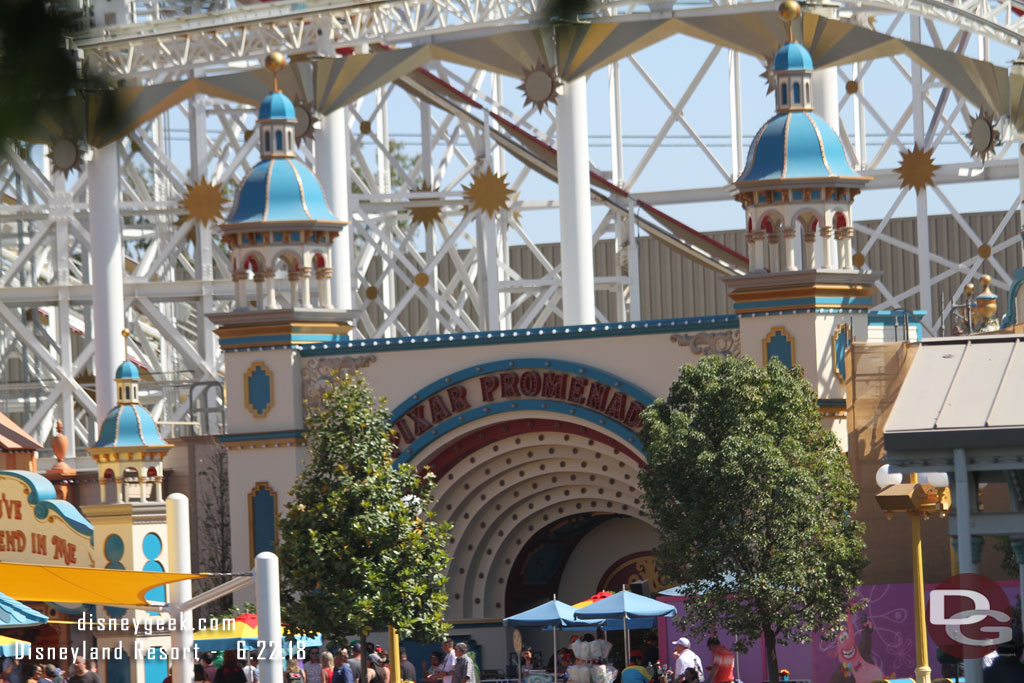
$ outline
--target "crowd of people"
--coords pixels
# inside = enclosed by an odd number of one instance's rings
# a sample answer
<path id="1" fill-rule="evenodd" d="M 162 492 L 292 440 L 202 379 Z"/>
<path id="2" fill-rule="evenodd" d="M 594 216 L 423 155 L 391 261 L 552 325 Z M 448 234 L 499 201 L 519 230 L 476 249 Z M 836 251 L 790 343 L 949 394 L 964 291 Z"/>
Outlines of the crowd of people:
<path id="1" fill-rule="evenodd" d="M 32 662 L 11 657 L 5 657 L 0 665 L 0 680 L 6 683 L 101 683 L 97 672 L 99 664 L 95 661 L 87 661 L 81 657 L 76 658 L 66 670 L 53 663 Z"/>
<path id="2" fill-rule="evenodd" d="M 597 637 L 587 633 L 581 638 L 573 637 L 569 647 L 559 650 L 557 654 L 559 680 L 565 683 L 614 683 L 617 679 L 622 683 L 731 683 L 737 680 L 735 670 L 735 655 L 714 636 L 706 641 L 713 658 L 707 671 L 701 659 L 691 647 L 689 639 L 682 637 L 673 642 L 673 665 L 663 668 L 658 658 L 657 642 L 654 638 L 650 639 L 643 650 L 632 650 L 626 665 L 620 673 L 609 659 L 612 647 L 598 629 Z M 519 665 L 522 678 L 542 667 L 535 659 L 532 648 L 526 647 L 521 654 Z M 554 671 L 553 657 L 546 666 L 547 671 Z"/>
<path id="3" fill-rule="evenodd" d="M 442 643 L 442 650 L 431 653 L 429 662 L 423 664 L 422 675 L 418 675 L 404 648 L 400 648 L 400 661 L 393 668 L 384 649 L 368 642 L 365 657 L 360 641 L 354 641 L 348 646 L 331 651 L 325 648 L 310 648 L 304 661 L 290 659 L 285 663 L 284 683 L 358 683 L 364 669 L 366 683 L 480 683 L 477 670 L 466 643 L 457 643 L 449 638 Z M 557 659 L 560 680 L 569 683 L 642 683 L 684 683 L 729 683 L 734 680 L 734 655 L 714 637 L 707 642 L 714 656 L 706 679 L 702 660 L 691 648 L 687 637 L 674 641 L 674 675 L 659 675 L 658 666 L 650 660 L 657 657 L 656 644 L 650 643 L 647 651 L 633 650 L 621 674 L 609 659 L 612 647 L 599 630 L 597 636 L 588 633 L 581 638 L 574 637 L 569 647 L 558 651 L 548 662 L 547 670 L 553 670 Z M 6 658 L 0 668 L 1 683 L 100 683 L 97 663 L 78 657 L 65 672 L 57 664 L 31 662 Z M 219 653 L 206 651 L 194 665 L 194 683 L 259 683 L 259 663 L 255 652 L 241 662 L 233 649 Z M 520 664 L 524 676 L 542 666 L 533 660 L 534 652 L 528 647 L 522 652 Z M 169 675 L 163 683 L 172 683 Z"/>

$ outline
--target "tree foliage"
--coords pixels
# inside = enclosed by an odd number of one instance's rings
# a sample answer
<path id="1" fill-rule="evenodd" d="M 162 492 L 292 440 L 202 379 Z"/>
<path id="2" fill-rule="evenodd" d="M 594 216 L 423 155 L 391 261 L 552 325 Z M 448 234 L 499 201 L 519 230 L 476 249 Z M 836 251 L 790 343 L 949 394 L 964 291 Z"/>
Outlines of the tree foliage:
<path id="1" fill-rule="evenodd" d="M 291 492 L 291 499 L 280 522 L 281 592 L 283 620 L 297 632 L 321 632 L 326 639 L 341 642 L 349 635 L 395 627 L 400 636 L 426 640 L 435 639 L 446 631 L 443 615 L 447 605 L 448 526 L 434 522 L 430 508 L 435 477 L 429 472 L 422 476 L 410 464 L 393 464 L 393 434 L 389 414 L 359 373 L 335 376 L 323 396 L 323 409 L 307 418 L 309 457 Z"/>
<path id="2" fill-rule="evenodd" d="M 662 575 L 688 587 L 685 628 L 704 636 L 722 627 L 737 637 L 737 648 L 744 652 L 756 637 L 764 635 L 772 681 L 777 680 L 776 644 L 808 641 L 816 631 L 835 635 L 849 610 L 857 608 L 854 592 L 865 564 L 862 525 L 852 519 L 859 492 L 833 434 L 822 426 L 814 390 L 797 370 L 790 371 L 774 359 L 762 368 L 749 358 L 737 359 L 712 356 L 682 368 L 666 399 L 659 399 L 644 412 L 642 435 L 649 461 L 640 478 L 646 508 L 662 536 L 656 553 Z"/>

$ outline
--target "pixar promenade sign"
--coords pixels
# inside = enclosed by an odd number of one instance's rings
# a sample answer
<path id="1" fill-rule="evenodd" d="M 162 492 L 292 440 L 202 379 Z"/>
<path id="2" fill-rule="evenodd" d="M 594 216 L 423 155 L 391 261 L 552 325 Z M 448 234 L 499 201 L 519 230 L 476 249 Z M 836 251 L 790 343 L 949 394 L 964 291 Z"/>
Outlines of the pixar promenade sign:
<path id="1" fill-rule="evenodd" d="M 650 394 L 622 379 L 598 369 L 577 363 L 544 359 L 518 359 L 481 364 L 443 378 L 415 393 L 395 410 L 393 422 L 396 432 L 400 460 L 408 460 L 437 438 L 459 426 L 503 412 L 532 410 L 559 413 L 588 422 L 617 434 L 632 443 L 636 443 L 635 433 L 641 426 L 640 413 L 654 399 Z"/>

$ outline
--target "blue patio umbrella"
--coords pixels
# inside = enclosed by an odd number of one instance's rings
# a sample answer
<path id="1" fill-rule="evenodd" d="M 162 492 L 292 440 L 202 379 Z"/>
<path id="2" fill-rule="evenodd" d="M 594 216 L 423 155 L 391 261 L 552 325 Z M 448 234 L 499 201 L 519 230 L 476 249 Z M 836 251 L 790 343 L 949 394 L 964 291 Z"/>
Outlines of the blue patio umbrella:
<path id="1" fill-rule="evenodd" d="M 575 611 L 576 619 L 609 619 L 622 620 L 625 633 L 626 662 L 630 651 L 629 636 L 627 621 L 657 617 L 671 617 L 677 614 L 676 607 L 629 591 L 623 590 L 615 594 Z"/>
<path id="2" fill-rule="evenodd" d="M 557 682 L 557 629 L 561 627 L 588 626 L 595 627 L 604 624 L 604 619 L 580 619 L 574 616 L 575 609 L 570 605 L 554 599 L 524 612 L 508 617 L 503 620 L 504 625 L 521 626 L 549 626 L 553 628 L 553 647 L 554 675 Z M 517 672 L 521 673 L 517 665 Z"/>
<path id="3" fill-rule="evenodd" d="M 0 629 L 15 628 L 37 626 L 48 622 L 47 616 L 0 592 Z"/>

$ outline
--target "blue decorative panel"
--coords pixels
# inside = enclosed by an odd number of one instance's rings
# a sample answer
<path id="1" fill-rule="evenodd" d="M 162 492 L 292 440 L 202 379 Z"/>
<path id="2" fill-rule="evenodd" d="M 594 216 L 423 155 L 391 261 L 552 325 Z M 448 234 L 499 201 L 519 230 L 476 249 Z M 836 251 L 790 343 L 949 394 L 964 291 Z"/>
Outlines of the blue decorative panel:
<path id="1" fill-rule="evenodd" d="M 833 337 L 833 367 L 834 371 L 839 378 L 845 382 L 847 377 L 846 358 L 852 339 L 851 331 L 848 325 L 842 323 L 837 329 Z"/>
<path id="2" fill-rule="evenodd" d="M 273 404 L 272 375 L 268 368 L 261 362 L 255 362 L 249 369 L 244 378 L 245 398 L 247 407 L 254 416 L 261 418 L 266 416 Z"/>
<path id="3" fill-rule="evenodd" d="M 104 568 L 109 569 L 117 569 L 122 570 L 126 568 L 121 561 L 124 556 L 125 545 L 123 540 L 116 534 L 111 534 L 104 540 L 103 551 L 107 562 Z M 113 618 L 121 618 L 127 613 L 126 609 L 113 607 L 105 607 L 106 612 Z"/>
<path id="4" fill-rule="evenodd" d="M 819 190 L 811 190 L 810 192 L 811 198 L 812 200 L 816 200 L 820 199 L 821 195 L 821 191 Z"/>
<path id="5" fill-rule="evenodd" d="M 168 660 L 161 658 L 160 649 L 152 648 L 148 651 L 144 666 L 144 671 L 145 683 L 162 683 L 169 674 Z"/>
<path id="6" fill-rule="evenodd" d="M 264 551 L 274 551 L 276 547 L 276 492 L 265 482 L 258 482 L 250 492 L 249 499 L 251 557 L 254 561 L 255 556 Z"/>
<path id="7" fill-rule="evenodd" d="M 151 532 L 144 537 L 142 544 L 143 555 L 148 560 L 157 560 L 162 550 L 162 542 L 158 534 Z"/>
<path id="8" fill-rule="evenodd" d="M 122 658 L 112 658 L 106 661 L 106 683 L 131 683 L 131 673 L 130 669 L 131 661 L 127 656 Z"/>
<path id="9" fill-rule="evenodd" d="M 766 365 L 772 357 L 777 358 L 782 364 L 788 368 L 793 368 L 794 353 L 793 340 L 783 328 L 773 328 L 764 340 L 764 361 Z"/>
<path id="10" fill-rule="evenodd" d="M 162 542 L 159 536 L 155 533 L 151 532 L 144 537 L 142 544 L 143 554 L 147 561 L 143 567 L 143 571 L 154 572 L 164 572 L 165 570 L 162 564 L 157 560 L 162 550 Z M 158 586 L 149 590 L 144 597 L 148 600 L 156 602 L 161 602 L 166 601 L 166 595 L 165 586 Z"/>

